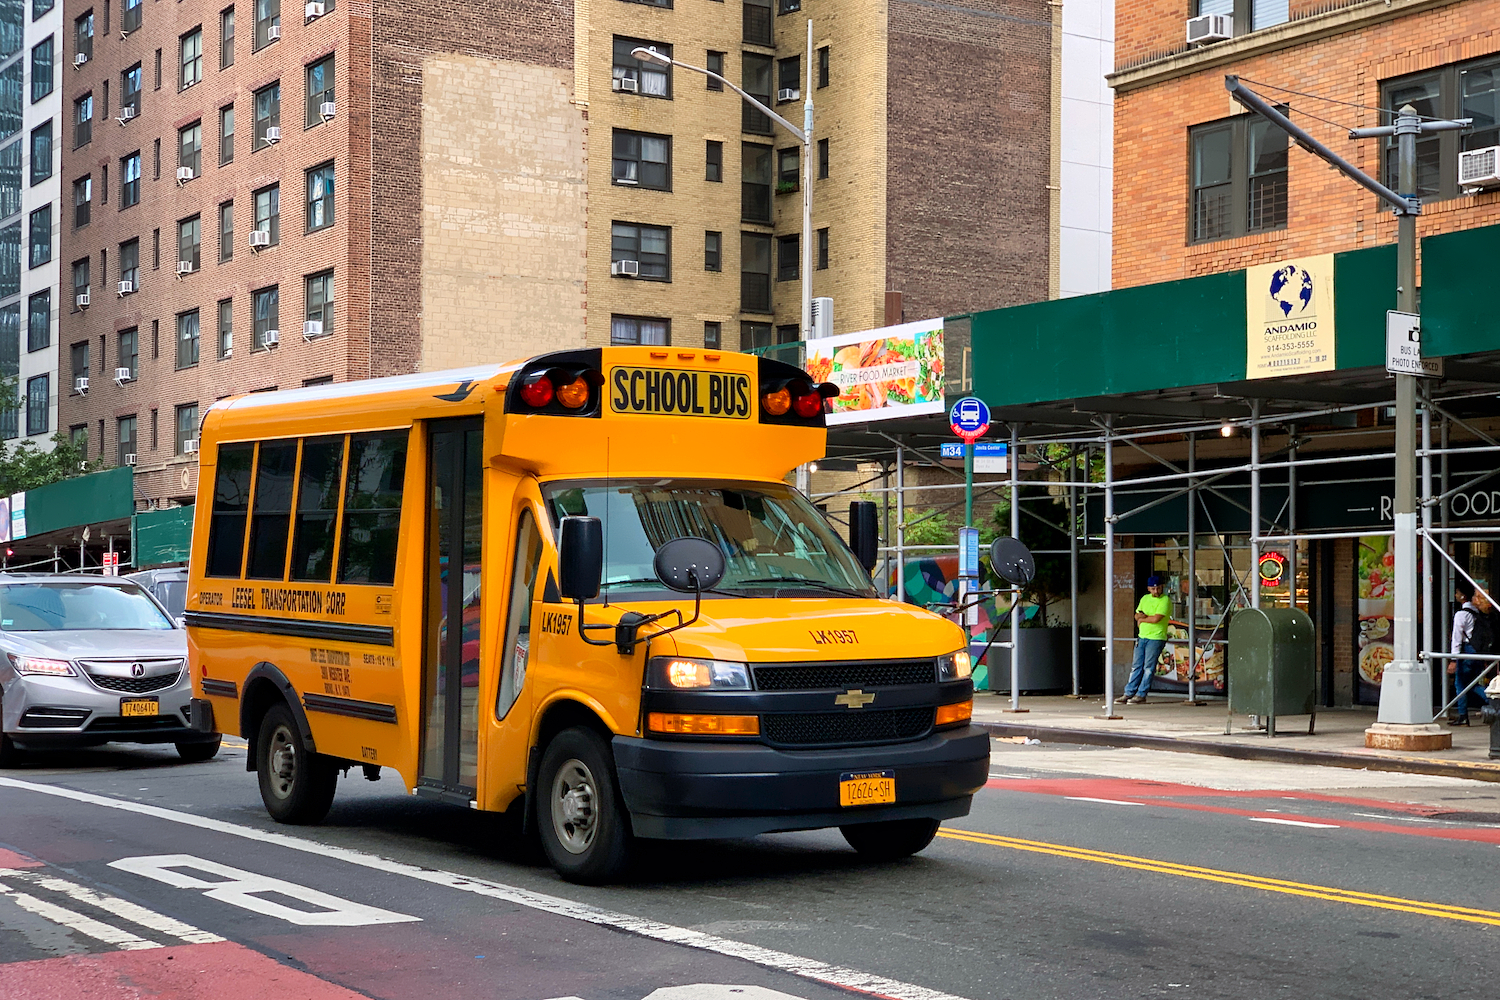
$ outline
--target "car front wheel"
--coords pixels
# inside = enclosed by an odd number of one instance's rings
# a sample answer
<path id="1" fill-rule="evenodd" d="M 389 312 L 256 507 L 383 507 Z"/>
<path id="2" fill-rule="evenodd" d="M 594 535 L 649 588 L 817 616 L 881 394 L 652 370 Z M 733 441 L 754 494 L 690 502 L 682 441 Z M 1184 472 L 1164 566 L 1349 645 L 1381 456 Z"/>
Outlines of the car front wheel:
<path id="1" fill-rule="evenodd" d="M 289 709 L 282 703 L 269 710 L 261 721 L 256 744 L 256 766 L 262 798 L 268 812 L 277 822 L 292 824 L 316 824 L 325 817 L 331 806 L 335 793 L 338 770 L 331 758 L 307 750 Z"/>

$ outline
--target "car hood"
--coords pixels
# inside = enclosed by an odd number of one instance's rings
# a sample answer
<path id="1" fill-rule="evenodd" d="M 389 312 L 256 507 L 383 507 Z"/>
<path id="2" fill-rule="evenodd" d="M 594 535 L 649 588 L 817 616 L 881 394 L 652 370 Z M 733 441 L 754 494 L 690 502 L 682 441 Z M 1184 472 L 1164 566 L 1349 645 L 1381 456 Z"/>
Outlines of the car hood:
<path id="1" fill-rule="evenodd" d="M 0 648 L 20 654 L 70 660 L 100 658 L 141 658 L 186 657 L 186 631 L 181 629 L 142 630 L 121 629 L 113 630 L 100 629 L 39 632 L 0 632 Z"/>

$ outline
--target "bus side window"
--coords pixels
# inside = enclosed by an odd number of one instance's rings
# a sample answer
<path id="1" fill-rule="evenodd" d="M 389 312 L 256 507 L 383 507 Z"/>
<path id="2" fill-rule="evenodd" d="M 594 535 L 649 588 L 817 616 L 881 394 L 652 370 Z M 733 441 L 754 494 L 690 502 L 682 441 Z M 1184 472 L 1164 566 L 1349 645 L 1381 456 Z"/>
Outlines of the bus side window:
<path id="1" fill-rule="evenodd" d="M 531 511 L 528 507 L 521 513 L 518 525 L 516 550 L 509 590 L 509 604 L 501 647 L 502 663 L 496 710 L 496 718 L 504 718 L 523 688 L 531 643 L 531 616 L 543 542 Z"/>
<path id="2" fill-rule="evenodd" d="M 206 576 L 240 578 L 247 515 L 249 506 L 250 486 L 254 444 L 233 444 L 219 447 L 217 453 L 214 496 L 209 531 Z"/>
<path id="3" fill-rule="evenodd" d="M 246 576 L 250 579 L 282 580 L 284 576 L 287 545 L 290 523 L 292 488 L 295 473 L 298 445 L 296 441 L 260 444 L 256 470 L 249 553 Z"/>
<path id="4" fill-rule="evenodd" d="M 338 582 L 389 585 L 394 582 L 400 512 L 404 484 L 409 431 L 351 435 L 344 504 L 343 527 L 339 560 Z"/>
<path id="5" fill-rule="evenodd" d="M 304 441 L 299 477 L 296 519 L 294 529 L 291 579 L 329 582 L 332 574 L 334 542 L 343 463 L 344 440 L 340 437 L 331 439 L 311 439 Z"/>

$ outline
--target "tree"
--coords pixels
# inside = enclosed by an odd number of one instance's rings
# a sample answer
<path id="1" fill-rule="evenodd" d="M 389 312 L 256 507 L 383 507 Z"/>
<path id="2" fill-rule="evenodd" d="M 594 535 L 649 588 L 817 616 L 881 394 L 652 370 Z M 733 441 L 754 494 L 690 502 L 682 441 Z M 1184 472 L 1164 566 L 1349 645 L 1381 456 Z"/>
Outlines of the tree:
<path id="1" fill-rule="evenodd" d="M 1067 499 L 1051 497 L 1048 484 L 1021 484 L 1022 514 L 1020 520 L 1020 539 L 1030 550 L 1066 550 L 1069 546 Z M 1070 591 L 1070 568 L 1068 555 L 1064 553 L 1034 555 L 1036 571 L 1031 583 L 1021 591 L 1022 599 L 1038 606 L 1035 622 L 1045 625 L 1047 619 L 1047 608 L 1050 603 L 1068 598 Z M 992 532 L 994 536 L 1010 535 L 1010 504 L 1008 493 L 994 509 Z M 1079 592 L 1085 591 L 1090 582 L 1085 563 L 1080 563 Z M 985 572 L 993 587 L 1009 586 L 993 574 L 985 559 Z"/>
<path id="2" fill-rule="evenodd" d="M 44 453 L 33 439 L 24 439 L 6 447 L 0 445 L 0 497 L 29 490 L 100 469 L 103 464 L 102 458 L 88 460 L 83 449 L 72 442 L 66 433 L 59 432 L 52 437 L 54 448 Z"/>

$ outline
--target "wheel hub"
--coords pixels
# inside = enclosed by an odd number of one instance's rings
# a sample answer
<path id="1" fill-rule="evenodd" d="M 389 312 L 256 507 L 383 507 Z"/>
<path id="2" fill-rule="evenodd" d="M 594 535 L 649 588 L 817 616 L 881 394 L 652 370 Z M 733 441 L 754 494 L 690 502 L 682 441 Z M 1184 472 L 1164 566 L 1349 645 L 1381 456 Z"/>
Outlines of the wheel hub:
<path id="1" fill-rule="evenodd" d="M 571 854 L 582 854 L 592 845 L 598 829 L 598 814 L 596 808 L 596 784 L 589 768 L 578 759 L 568 759 L 559 769 L 553 783 L 551 811 L 554 831 L 561 846 Z"/>
<path id="2" fill-rule="evenodd" d="M 296 755 L 292 735 L 286 727 L 282 726 L 273 732 L 269 749 L 269 766 L 271 791 L 279 799 L 286 799 L 292 792 L 296 778 Z"/>

